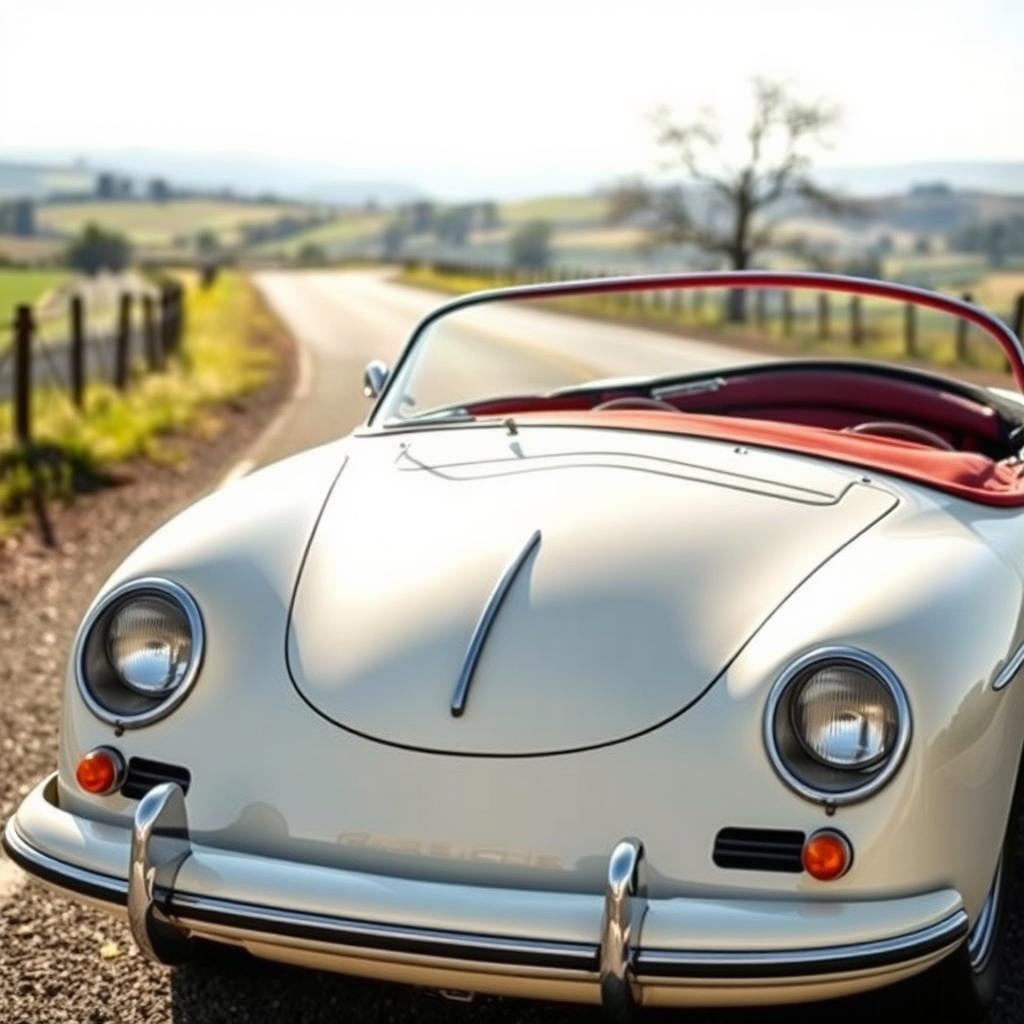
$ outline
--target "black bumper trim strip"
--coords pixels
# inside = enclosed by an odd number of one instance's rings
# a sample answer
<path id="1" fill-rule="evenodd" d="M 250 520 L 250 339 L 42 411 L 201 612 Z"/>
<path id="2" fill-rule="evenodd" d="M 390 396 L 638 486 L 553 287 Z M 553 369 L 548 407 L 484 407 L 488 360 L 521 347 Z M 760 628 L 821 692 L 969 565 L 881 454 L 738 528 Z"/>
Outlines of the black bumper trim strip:
<path id="1" fill-rule="evenodd" d="M 771 978 L 815 976 L 884 968 L 912 961 L 959 944 L 968 935 L 968 918 L 965 911 L 960 910 L 928 927 L 900 936 L 850 945 L 770 952 L 762 951 L 726 951 L 714 953 L 641 949 L 636 968 L 639 982 L 646 978 Z"/>
<path id="2" fill-rule="evenodd" d="M 180 919 L 195 921 L 357 948 L 474 962 L 597 972 L 597 946 L 502 937 L 378 924 L 304 912 L 285 911 L 232 901 L 225 901 L 175 893 L 171 901 L 171 912 Z"/>
<path id="3" fill-rule="evenodd" d="M 122 879 L 74 866 L 45 854 L 32 845 L 19 834 L 13 819 L 9 819 L 0 839 L 4 850 L 13 862 L 29 874 L 66 890 L 91 898 L 121 906 L 127 906 L 127 882 Z"/>

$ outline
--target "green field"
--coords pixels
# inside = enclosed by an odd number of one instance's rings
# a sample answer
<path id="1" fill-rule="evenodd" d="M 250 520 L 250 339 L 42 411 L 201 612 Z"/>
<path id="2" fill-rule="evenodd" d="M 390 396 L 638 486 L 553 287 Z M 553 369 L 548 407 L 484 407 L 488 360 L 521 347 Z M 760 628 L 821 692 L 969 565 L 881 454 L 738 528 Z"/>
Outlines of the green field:
<path id="1" fill-rule="evenodd" d="M 0 268 L 5 262 L 23 265 L 53 264 L 58 261 L 66 244 L 63 240 L 47 237 L 24 237 L 4 234 L 0 234 Z"/>
<path id="2" fill-rule="evenodd" d="M 43 204 L 39 207 L 38 218 L 43 228 L 66 235 L 73 235 L 90 222 L 124 234 L 137 246 L 171 248 L 179 238 L 190 239 L 200 232 L 211 231 L 227 244 L 236 241 L 240 229 L 249 225 L 269 224 L 285 216 L 308 216 L 312 208 L 298 204 L 249 202 L 205 199 L 174 199 L 164 202 L 138 201 L 97 201 Z"/>
<path id="3" fill-rule="evenodd" d="M 557 225 L 565 226 L 603 222 L 607 218 L 608 206 L 607 200 L 598 196 L 554 196 L 504 203 L 499 206 L 499 215 L 503 223 L 514 226 L 530 220 L 545 220 Z"/>
<path id="4" fill-rule="evenodd" d="M 0 269 L 0 335 L 12 319 L 15 306 L 21 303 L 33 303 L 58 284 L 67 279 L 67 272 L 52 270 L 30 270 Z M 3 348 L 4 341 L 0 336 L 0 348 Z"/>
<path id="5" fill-rule="evenodd" d="M 359 213 L 346 215 L 295 234 L 285 239 L 269 241 L 252 247 L 246 252 L 256 255 L 286 258 L 292 258 L 308 245 L 319 246 L 329 258 L 347 255 L 375 240 L 390 219 L 389 215 L 382 213 Z"/>
<path id="6" fill-rule="evenodd" d="M 970 293 L 975 302 L 998 314 L 1007 315 L 1013 310 L 1018 297 L 1024 294 L 1024 270 L 992 271 L 971 283 Z"/>

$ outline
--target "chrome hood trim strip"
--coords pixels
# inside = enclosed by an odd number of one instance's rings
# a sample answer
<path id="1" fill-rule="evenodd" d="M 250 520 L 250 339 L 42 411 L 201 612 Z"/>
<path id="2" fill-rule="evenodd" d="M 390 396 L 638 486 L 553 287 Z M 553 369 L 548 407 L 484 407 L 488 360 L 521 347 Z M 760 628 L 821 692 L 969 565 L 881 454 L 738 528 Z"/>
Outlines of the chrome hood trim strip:
<path id="1" fill-rule="evenodd" d="M 1013 651 L 1005 664 L 995 675 L 992 682 L 992 688 L 997 691 L 1003 689 L 1013 680 L 1024 665 L 1024 642 Z"/>
<path id="2" fill-rule="evenodd" d="M 504 599 L 520 571 L 541 540 L 541 532 L 538 528 L 533 533 L 524 546 L 506 568 L 491 593 L 471 636 L 461 671 L 452 697 L 450 709 L 453 717 L 461 717 L 464 712 L 473 676 L 488 635 Z"/>

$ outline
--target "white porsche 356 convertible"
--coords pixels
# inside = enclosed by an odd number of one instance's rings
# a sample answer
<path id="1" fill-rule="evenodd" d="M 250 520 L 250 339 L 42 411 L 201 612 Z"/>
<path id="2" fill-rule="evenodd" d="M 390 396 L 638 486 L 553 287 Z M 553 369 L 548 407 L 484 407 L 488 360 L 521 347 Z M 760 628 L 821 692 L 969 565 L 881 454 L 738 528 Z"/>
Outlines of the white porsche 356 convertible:
<path id="1" fill-rule="evenodd" d="M 217 941 L 270 959 L 453 990 L 599 1003 L 619 1014 L 639 1005 L 727 1005 L 810 1000 L 866 990 L 929 972 L 923 991 L 959 1021 L 982 1013 L 998 983 L 1013 853 L 1014 802 L 1024 731 L 1024 403 L 1015 392 L 959 382 L 920 369 L 853 360 L 746 360 L 736 351 L 582 318 L 604 304 L 643 303 L 674 324 L 707 316 L 709 288 L 727 289 L 729 314 L 782 336 L 837 333 L 840 307 L 867 355 L 896 333 L 936 359 L 974 359 L 980 337 L 997 342 L 1018 383 L 1024 382 L 1024 349 L 1006 325 L 972 305 L 907 287 L 819 275 L 756 273 L 590 281 L 479 293 L 450 303 L 421 323 L 392 371 L 371 363 L 365 385 L 378 399 L 367 425 L 344 439 L 284 461 L 201 501 L 146 540 L 105 585 L 82 624 L 69 664 L 58 771 L 29 794 L 3 833 L 7 854 L 40 880 L 127 918 L 141 950 L 171 964 Z"/>

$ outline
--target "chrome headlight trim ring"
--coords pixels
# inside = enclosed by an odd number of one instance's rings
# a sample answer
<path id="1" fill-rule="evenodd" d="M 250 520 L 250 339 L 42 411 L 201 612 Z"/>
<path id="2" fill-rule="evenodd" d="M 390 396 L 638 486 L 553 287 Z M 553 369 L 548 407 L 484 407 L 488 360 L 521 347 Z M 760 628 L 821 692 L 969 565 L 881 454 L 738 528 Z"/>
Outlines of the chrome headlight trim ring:
<path id="1" fill-rule="evenodd" d="M 91 713 L 105 723 L 127 729 L 146 726 L 162 719 L 177 707 L 189 694 L 199 674 L 205 653 L 205 628 L 198 605 L 189 592 L 179 584 L 162 577 L 143 577 L 121 583 L 103 596 L 88 613 L 77 634 L 73 658 L 74 671 L 78 692 Z M 147 709 L 134 713 L 118 713 L 106 707 L 96 698 L 86 677 L 85 662 L 86 648 L 94 630 L 106 620 L 112 611 L 128 597 L 147 593 L 163 597 L 178 606 L 185 616 L 191 633 L 192 647 L 189 665 L 179 685 L 166 696 Z"/>
<path id="2" fill-rule="evenodd" d="M 763 716 L 763 740 L 768 756 L 777 775 L 797 794 L 812 802 L 835 806 L 852 804 L 863 800 L 882 789 L 898 771 L 905 757 L 912 736 L 912 720 L 909 703 L 902 685 L 895 673 L 878 657 L 858 648 L 840 645 L 818 647 L 806 652 L 788 664 L 772 686 Z M 776 722 L 780 704 L 794 685 L 805 679 L 810 669 L 832 663 L 847 663 L 867 671 L 886 687 L 895 703 L 897 714 L 897 733 L 891 752 L 879 768 L 869 769 L 870 778 L 861 785 L 846 789 L 831 790 L 816 787 L 799 778 L 785 761 L 777 743 Z M 857 773 L 850 770 L 850 777 Z"/>

